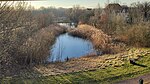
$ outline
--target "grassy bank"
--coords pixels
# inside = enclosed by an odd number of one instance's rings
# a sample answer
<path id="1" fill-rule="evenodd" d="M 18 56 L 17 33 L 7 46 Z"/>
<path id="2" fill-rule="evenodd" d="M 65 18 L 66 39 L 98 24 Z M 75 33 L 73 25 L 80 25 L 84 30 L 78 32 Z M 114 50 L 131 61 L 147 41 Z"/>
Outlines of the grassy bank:
<path id="1" fill-rule="evenodd" d="M 40 30 L 35 33 L 29 38 L 28 39 L 21 47 L 21 56 L 19 57 L 18 58 L 25 63 L 41 63 L 45 61 L 50 52 L 49 53 L 50 48 L 54 43 L 55 40 L 57 36 L 65 32 L 65 28 L 61 27 L 57 25 L 51 25 L 47 27 Z"/>
<path id="2" fill-rule="evenodd" d="M 0 78 L 0 82 L 3 84 L 52 84 L 56 84 L 60 83 L 65 84 L 79 84 L 77 83 L 86 84 L 100 84 L 98 83 L 107 84 L 114 83 L 118 81 L 127 79 L 139 76 L 144 74 L 149 73 L 150 67 L 150 49 L 136 48 L 132 48 L 130 49 L 126 49 L 124 52 L 116 54 L 107 54 L 100 56 L 87 56 L 79 58 L 74 59 L 70 59 L 70 60 L 66 62 L 54 63 L 39 65 L 37 65 L 33 67 L 28 69 L 22 70 L 18 74 L 20 75 L 14 76 L 2 77 Z M 46 45 L 51 45 L 53 44 L 56 37 L 57 36 L 65 31 L 64 29 L 58 26 L 51 25 L 50 27 L 44 28 L 39 31 L 34 35 L 27 41 L 27 44 L 31 44 L 30 45 L 26 47 L 28 48 L 33 52 L 36 54 L 29 54 L 29 60 L 30 58 L 38 60 L 39 63 L 41 59 L 45 58 L 46 54 L 41 53 L 43 52 L 46 53 L 49 48 L 50 47 Z M 105 49 L 105 46 L 110 45 L 114 45 L 115 43 L 113 42 L 111 37 L 105 34 L 101 31 L 94 28 L 91 28 L 91 26 L 85 25 L 81 26 L 79 28 L 68 32 L 72 35 L 80 35 L 77 37 L 84 36 L 81 38 L 84 38 L 90 40 L 94 45 L 97 49 Z M 129 61 L 130 58 L 134 58 L 138 64 L 145 65 L 148 67 L 143 67 L 130 64 Z M 117 44 L 116 48 L 120 49 Z M 113 48 L 115 47 L 111 48 L 109 49 L 115 49 Z M 102 43 L 103 45 L 99 44 Z M 40 49 L 42 48 L 43 50 Z"/>
<path id="3" fill-rule="evenodd" d="M 0 80 L 2 84 L 16 83 L 21 84 L 34 84 L 32 83 L 41 84 L 56 84 L 60 83 L 65 84 L 77 83 L 86 84 L 107 84 L 114 83 L 118 81 L 127 79 L 136 77 L 144 74 L 149 73 L 150 67 L 150 49 L 132 49 L 130 52 L 134 52 L 135 50 L 135 53 L 131 54 L 128 52 L 128 56 L 124 54 L 120 54 L 119 56 L 122 56 L 124 64 L 123 64 L 119 66 L 110 66 L 114 64 L 111 64 L 104 68 L 98 68 L 90 70 L 84 71 L 73 72 L 60 75 L 50 76 L 39 77 L 31 78 L 24 78 L 20 77 L 12 78 L 4 78 Z M 148 67 L 143 67 L 130 64 L 128 59 L 129 57 L 132 58 L 137 58 L 137 60 L 136 62 L 143 65 L 145 65 Z M 113 61 L 111 57 L 112 56 L 107 56 L 109 57 L 109 61 Z M 142 51 L 139 53 L 137 53 L 137 51 Z M 111 55 L 114 56 L 116 55 Z M 109 62 L 105 63 L 106 64 Z M 116 58 L 115 60 L 117 60 Z"/>
<path id="4" fill-rule="evenodd" d="M 12 65 L 8 65 L 7 63 L 3 63 L 3 61 L 0 66 L 0 77 L 10 76 L 21 75 L 19 74 L 24 73 L 24 70 L 35 65 L 42 63 L 44 63 L 47 58 L 48 57 L 50 52 L 49 53 L 50 48 L 54 43 L 55 40 L 57 36 L 65 32 L 66 30 L 66 29 L 57 25 L 51 25 L 45 28 L 40 29 L 33 33 L 31 37 L 30 35 L 29 38 L 28 38 L 21 44 L 16 45 L 17 47 L 16 51 L 14 48 L 15 53 L 12 53 L 14 54 L 10 57 L 14 57 L 10 60 L 13 62 Z M 16 32 L 14 35 L 15 40 L 16 39 L 18 39 L 19 35 L 18 36 Z M 32 68 L 30 68 L 29 71 L 32 71 Z M 0 60 L 4 61 L 5 60 L 1 59 Z M 27 31 L 26 33 L 28 33 Z M 22 38 L 24 38 L 23 36 Z M 19 30 L 18 31 L 19 33 Z"/>
<path id="5" fill-rule="evenodd" d="M 69 33 L 70 35 L 79 37 L 89 40 L 93 43 L 95 49 L 99 51 L 101 51 L 105 54 L 106 52 L 107 54 L 110 53 L 108 54 L 112 53 L 110 54 L 114 53 L 112 54 L 117 53 L 123 51 L 123 50 L 125 47 L 125 45 L 121 43 L 117 43 L 117 45 L 114 41 L 113 43 L 113 38 L 110 37 L 112 36 L 109 36 L 103 32 L 103 31 L 92 26 L 86 25 L 79 25 L 77 29 L 71 30 Z"/>

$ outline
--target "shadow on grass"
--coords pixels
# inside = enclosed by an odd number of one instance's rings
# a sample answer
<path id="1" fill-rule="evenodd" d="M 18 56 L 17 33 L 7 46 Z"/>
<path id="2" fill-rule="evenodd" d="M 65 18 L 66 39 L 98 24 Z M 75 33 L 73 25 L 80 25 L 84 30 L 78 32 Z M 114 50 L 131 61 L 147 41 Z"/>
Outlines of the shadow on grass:
<path id="1" fill-rule="evenodd" d="M 146 65 L 135 63 L 134 65 L 142 67 L 148 67 Z"/>
<path id="2" fill-rule="evenodd" d="M 142 67 L 147 67 L 147 66 L 142 64 L 136 63 L 134 59 L 130 59 L 130 64 L 131 64 Z"/>

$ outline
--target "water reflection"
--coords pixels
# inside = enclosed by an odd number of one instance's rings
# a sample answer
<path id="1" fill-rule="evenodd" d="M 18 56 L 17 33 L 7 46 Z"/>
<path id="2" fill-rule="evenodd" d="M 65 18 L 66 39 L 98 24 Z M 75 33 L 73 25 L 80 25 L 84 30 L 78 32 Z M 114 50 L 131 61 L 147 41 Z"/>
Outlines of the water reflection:
<path id="1" fill-rule="evenodd" d="M 76 28 L 76 24 L 72 22 L 73 23 L 58 23 L 58 25 L 67 27 L 68 28 Z"/>
<path id="2" fill-rule="evenodd" d="M 84 40 L 80 38 L 73 37 L 67 34 L 64 34 L 60 36 L 57 38 L 55 45 L 54 43 L 52 50 L 51 48 L 51 54 L 49 60 L 50 62 L 54 61 L 52 62 L 57 61 L 66 61 L 64 60 L 68 57 L 69 58 L 74 58 L 87 55 L 91 53 L 95 52 L 93 48 L 93 47 L 92 43 L 86 40 Z"/>

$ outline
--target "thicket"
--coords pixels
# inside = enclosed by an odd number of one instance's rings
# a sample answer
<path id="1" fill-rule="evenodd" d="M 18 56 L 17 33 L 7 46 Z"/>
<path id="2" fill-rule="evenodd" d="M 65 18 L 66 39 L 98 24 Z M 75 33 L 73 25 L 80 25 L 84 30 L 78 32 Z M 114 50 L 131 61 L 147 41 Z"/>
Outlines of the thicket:
<path id="1" fill-rule="evenodd" d="M 65 29 L 60 27 L 60 26 L 55 25 L 51 25 L 52 23 L 53 18 L 48 16 L 52 16 L 51 13 L 38 13 L 34 14 L 33 11 L 35 11 L 33 7 L 27 3 L 23 1 L 12 2 L 6 1 L 0 1 L 0 74 L 5 72 L 8 73 L 10 69 L 16 68 L 18 64 L 21 65 L 29 65 L 43 63 L 49 54 L 49 50 L 55 39 L 55 37 L 64 32 L 65 32 Z M 42 8 L 40 11 L 42 12 Z"/>
<path id="2" fill-rule="evenodd" d="M 117 10 L 121 12 L 117 12 L 119 13 L 113 12 L 109 12 L 105 9 L 100 8 L 100 7 L 93 9 L 89 10 L 82 8 L 78 6 L 73 8 L 72 11 L 75 11 L 74 15 L 71 16 L 73 20 L 74 17 L 75 19 L 78 23 L 84 24 L 88 24 L 93 26 L 101 30 L 105 33 L 113 37 L 115 42 L 116 41 L 123 42 L 131 46 L 142 47 L 148 47 L 150 46 L 149 42 L 150 36 L 149 37 L 150 31 L 149 32 L 150 24 L 150 2 L 144 2 L 142 3 L 136 3 L 130 4 L 132 5 L 128 7 L 126 6 L 122 6 L 126 8 L 126 12 L 122 12 L 124 11 L 119 9 Z M 114 9 L 109 9 L 112 10 Z M 81 14 L 83 13 L 84 15 Z M 115 8 L 114 10 L 116 10 Z"/>

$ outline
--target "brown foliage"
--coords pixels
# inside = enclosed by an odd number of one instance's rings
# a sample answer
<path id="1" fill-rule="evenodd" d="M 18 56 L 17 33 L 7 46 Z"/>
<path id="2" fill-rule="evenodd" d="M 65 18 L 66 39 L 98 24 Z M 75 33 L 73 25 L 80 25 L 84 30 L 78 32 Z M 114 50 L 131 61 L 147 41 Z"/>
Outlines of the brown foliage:
<path id="1" fill-rule="evenodd" d="M 0 1 L 0 75 L 3 71 L 4 74 L 5 72 L 9 73 L 9 70 L 7 69 L 12 69 L 12 67 L 16 67 L 17 60 L 14 59 L 18 56 L 16 56 L 16 52 L 18 52 L 18 50 L 19 46 L 23 44 L 23 42 L 36 30 L 36 26 L 33 21 L 32 23 L 31 16 L 31 10 L 29 9 L 25 9 L 29 6 L 24 2 L 15 2 L 17 3 L 7 1 L 5 2 Z M 34 25 L 31 25 L 32 24 Z"/>
<path id="2" fill-rule="evenodd" d="M 60 33 L 64 32 L 64 29 L 57 26 L 52 25 L 46 28 L 44 28 L 42 29 L 38 22 L 32 15 L 32 10 L 28 4 L 22 1 L 20 1 L 15 3 L 13 2 L 0 2 L 1 6 L 0 4 L 0 73 L 2 69 L 5 71 L 5 69 L 8 69 L 14 66 L 15 68 L 16 66 L 16 64 L 23 64 L 40 63 L 44 61 L 43 59 L 45 59 L 49 52 L 49 48 L 52 44 L 54 41 L 55 36 L 60 34 Z"/>
<path id="3" fill-rule="evenodd" d="M 21 51 L 18 53 L 22 55 L 18 55 L 17 59 L 20 60 L 20 63 L 30 64 L 33 63 L 42 63 L 46 61 L 47 57 L 48 57 L 50 52 L 49 53 L 50 48 L 53 44 L 57 35 L 61 35 L 60 34 L 65 32 L 65 29 L 55 25 L 50 25 L 50 26 L 39 30 L 29 38 L 24 43 L 22 46 L 21 45 L 19 50 Z"/>
<path id="4" fill-rule="evenodd" d="M 104 32 L 93 27 L 88 25 L 80 25 L 78 29 L 73 30 L 68 33 L 71 35 L 80 37 L 90 40 L 92 42 L 96 50 L 101 51 L 102 51 L 104 55 L 105 53 L 109 54 L 112 53 L 116 53 L 121 51 L 123 51 L 121 50 L 125 48 L 122 46 L 125 46 L 121 44 L 117 44 L 113 43 L 112 38 L 106 34 Z"/>
<path id="5" fill-rule="evenodd" d="M 135 46 L 138 47 L 150 47 L 150 39 L 149 41 L 150 37 L 150 27 L 149 22 L 145 23 L 144 21 L 143 23 L 135 24 L 131 26 L 126 27 L 126 30 L 121 32 L 118 36 L 121 41 L 123 41 L 129 45 Z"/>

